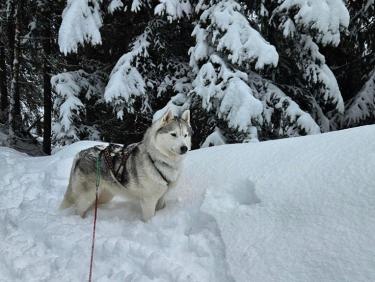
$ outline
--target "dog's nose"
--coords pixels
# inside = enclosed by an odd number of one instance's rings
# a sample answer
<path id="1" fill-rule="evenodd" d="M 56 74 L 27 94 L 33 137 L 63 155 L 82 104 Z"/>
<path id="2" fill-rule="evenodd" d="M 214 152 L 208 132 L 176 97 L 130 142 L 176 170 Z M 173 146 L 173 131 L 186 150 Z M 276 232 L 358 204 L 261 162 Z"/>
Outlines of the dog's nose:
<path id="1" fill-rule="evenodd" d="M 181 154 L 185 154 L 186 153 L 188 149 L 187 146 L 181 146 L 180 150 Z"/>

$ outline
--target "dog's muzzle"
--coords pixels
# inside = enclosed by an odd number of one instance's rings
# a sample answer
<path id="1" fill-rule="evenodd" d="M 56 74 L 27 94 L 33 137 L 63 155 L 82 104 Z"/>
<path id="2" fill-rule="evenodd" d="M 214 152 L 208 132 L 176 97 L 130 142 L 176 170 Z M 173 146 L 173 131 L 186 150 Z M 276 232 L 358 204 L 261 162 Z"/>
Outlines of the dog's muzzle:
<path id="1" fill-rule="evenodd" d="M 188 150 L 187 146 L 181 146 L 180 149 L 180 154 L 185 154 Z"/>

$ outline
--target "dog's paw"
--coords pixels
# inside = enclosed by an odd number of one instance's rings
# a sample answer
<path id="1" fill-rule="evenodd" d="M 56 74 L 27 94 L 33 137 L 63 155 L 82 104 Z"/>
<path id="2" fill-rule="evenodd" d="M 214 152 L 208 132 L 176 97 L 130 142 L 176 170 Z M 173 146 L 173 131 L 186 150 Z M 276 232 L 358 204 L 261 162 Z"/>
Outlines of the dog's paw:
<path id="1" fill-rule="evenodd" d="M 160 210 L 164 208 L 165 208 L 166 204 L 164 198 L 165 197 L 163 197 L 159 199 L 156 206 L 156 211 Z"/>

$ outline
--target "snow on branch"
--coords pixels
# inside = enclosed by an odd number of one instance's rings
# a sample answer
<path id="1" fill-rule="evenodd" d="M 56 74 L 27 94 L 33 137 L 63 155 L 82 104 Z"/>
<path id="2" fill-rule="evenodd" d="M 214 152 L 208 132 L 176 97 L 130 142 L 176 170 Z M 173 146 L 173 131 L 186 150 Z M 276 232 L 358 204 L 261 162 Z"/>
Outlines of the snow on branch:
<path id="1" fill-rule="evenodd" d="M 261 126 L 266 127 L 272 125 L 272 130 L 278 130 L 277 135 L 282 136 L 292 136 L 317 134 L 321 132 L 319 127 L 310 114 L 302 110 L 297 103 L 296 103 L 289 97 L 278 87 L 268 80 L 264 79 L 259 75 L 253 72 L 249 73 L 249 83 L 252 88 L 257 90 L 254 92 L 254 96 L 263 102 L 263 121 L 261 122 Z M 273 116 L 277 113 L 281 114 L 276 118 L 280 124 L 278 129 L 273 123 Z"/>
<path id="2" fill-rule="evenodd" d="M 102 19 L 99 5 L 102 0 L 68 0 L 67 5 L 62 14 L 62 22 L 59 30 L 58 43 L 60 47 L 60 51 L 66 55 L 71 52 L 77 52 L 78 46 L 86 43 L 90 43 L 93 45 L 101 44 L 101 37 L 99 29 L 102 25 Z"/>
<path id="3" fill-rule="evenodd" d="M 122 119 L 125 111 L 133 113 L 134 109 L 133 105 L 136 98 L 145 95 L 146 89 L 146 84 L 142 76 L 134 65 L 136 65 L 136 61 L 137 57 L 149 57 L 147 50 L 150 44 L 148 40 L 149 30 L 148 28 L 144 33 L 137 37 L 133 43 L 130 51 L 122 56 L 116 64 L 110 75 L 110 78 L 105 90 L 104 96 L 107 103 L 111 103 L 117 113 L 117 118 Z"/>
<path id="4" fill-rule="evenodd" d="M 189 0 L 159 0 L 160 3 L 155 7 L 154 13 L 157 15 L 162 15 L 166 14 L 169 22 L 180 19 L 184 17 L 190 17 L 190 16 L 192 12 L 192 7 Z"/>
<path id="5" fill-rule="evenodd" d="M 82 130 L 82 117 L 85 113 L 85 108 L 83 103 L 80 98 L 80 94 L 84 94 L 84 98 L 88 100 L 94 96 L 100 98 L 103 91 L 103 84 L 100 77 L 95 75 L 90 75 L 82 70 L 76 71 L 57 74 L 51 78 L 51 82 L 52 88 L 55 94 L 54 101 L 55 119 L 54 117 L 53 132 L 54 138 L 61 141 L 65 144 L 80 140 L 79 135 Z"/>
<path id="6" fill-rule="evenodd" d="M 185 95 L 186 94 L 179 93 L 171 98 L 167 104 L 161 109 L 155 112 L 153 116 L 153 122 L 154 122 L 162 117 L 167 111 L 171 111 L 173 115 L 174 116 L 179 118 L 184 111 L 189 109 L 190 105 L 190 98 Z"/>
<path id="7" fill-rule="evenodd" d="M 108 8 L 108 10 L 110 14 L 112 14 L 117 10 L 119 10 L 124 7 L 124 5 L 121 0 L 113 0 L 109 3 Z"/>
<path id="8" fill-rule="evenodd" d="M 262 112 L 262 103 L 253 96 L 251 88 L 247 84 L 247 74 L 236 70 L 231 70 L 218 55 L 214 54 L 210 56 L 208 62 L 202 66 L 193 82 L 193 94 L 201 98 L 202 102 L 202 107 L 208 111 L 212 110 L 216 111 L 217 116 L 228 122 L 229 127 L 237 129 L 241 131 L 247 131 L 251 124 L 251 120 L 259 117 Z"/>
<path id="9" fill-rule="evenodd" d="M 226 144 L 226 139 L 223 135 L 221 131 L 217 126 L 214 131 L 209 135 L 207 137 L 203 143 L 202 142 L 201 148 L 204 148 L 213 146 L 217 146 Z"/>
<path id="10" fill-rule="evenodd" d="M 279 14 L 284 16 L 284 22 L 279 26 L 283 31 L 284 36 L 286 37 L 293 34 L 294 24 L 291 22 L 293 18 L 295 25 L 302 30 L 315 30 L 314 39 L 318 42 L 324 45 L 332 45 L 337 46 L 340 41 L 340 30 L 349 27 L 349 13 L 342 0 L 284 0 L 274 11 L 273 15 Z"/>
<path id="11" fill-rule="evenodd" d="M 320 129 L 310 114 L 300 109 L 299 105 L 290 98 L 283 93 L 279 88 L 272 84 L 267 85 L 267 91 L 264 97 L 267 104 L 272 105 L 275 110 L 279 110 L 283 112 L 285 116 L 285 120 L 290 124 L 295 124 L 298 129 L 299 134 L 302 132 L 308 135 L 320 133 Z M 290 129 L 287 133 L 288 136 L 292 136 L 293 134 Z M 294 128 L 291 125 L 290 128 Z"/>
<path id="12" fill-rule="evenodd" d="M 129 9 L 133 12 L 135 12 L 135 13 L 140 11 L 142 6 L 145 4 L 140 0 L 133 0 L 132 2 L 131 9 Z"/>
<path id="13" fill-rule="evenodd" d="M 349 101 L 345 115 L 345 122 L 347 126 L 351 126 L 359 124 L 361 122 L 366 120 L 370 118 L 375 118 L 375 70 L 373 70 L 369 78 L 364 85 L 357 95 Z"/>
<path id="14" fill-rule="evenodd" d="M 246 17 L 240 12 L 241 6 L 236 1 L 230 0 L 225 0 L 214 4 L 203 12 L 200 18 L 200 26 L 207 26 L 206 30 L 211 32 L 211 39 L 209 43 L 219 52 L 228 53 L 228 58 L 232 64 L 242 65 L 251 62 L 255 62 L 255 69 L 262 69 L 266 65 L 271 65 L 276 66 L 278 62 L 278 54 L 274 46 L 270 45 L 256 30 L 251 27 Z M 197 51 L 204 52 L 205 46 L 200 43 L 204 40 L 199 36 L 205 36 L 198 26 L 194 31 L 198 45 L 190 52 Z"/>
<path id="15" fill-rule="evenodd" d="M 187 95 L 192 88 L 191 81 L 189 65 L 184 62 L 178 62 L 178 67 L 170 74 L 167 73 L 164 78 L 160 83 L 157 88 L 157 97 L 160 97 L 168 92 L 168 90 L 172 90 L 174 93 Z"/>
<path id="16" fill-rule="evenodd" d="M 208 59 L 209 55 L 214 52 L 214 50 L 209 44 L 207 40 L 209 35 L 209 32 L 204 28 L 202 28 L 198 23 L 193 30 L 192 34 L 195 38 L 196 42 L 195 46 L 194 46 L 189 49 L 190 61 L 189 63 L 192 68 L 192 69 L 196 74 L 199 70 L 199 62 L 201 62 Z"/>
<path id="17" fill-rule="evenodd" d="M 344 104 L 338 84 L 336 78 L 330 69 L 325 63 L 325 57 L 319 52 L 319 48 L 317 44 L 313 41 L 311 36 L 301 35 L 300 48 L 302 48 L 302 52 L 300 54 L 301 64 L 300 68 L 305 71 L 304 72 L 303 76 L 312 86 L 317 87 L 318 95 L 322 98 L 324 103 L 329 104 L 335 105 L 336 110 L 341 113 L 344 112 Z"/>
<path id="18" fill-rule="evenodd" d="M 193 85 L 191 96 L 200 100 L 204 109 L 208 112 L 212 112 L 219 118 L 227 122 L 228 127 L 239 131 L 249 133 L 252 123 L 260 119 L 263 108 L 262 104 L 258 99 L 254 98 L 252 90 L 247 83 L 247 74 L 235 68 L 246 67 L 255 62 L 255 69 L 261 69 L 268 65 L 276 66 L 278 62 L 278 54 L 274 46 L 270 45 L 256 30 L 251 27 L 247 18 L 242 14 L 240 5 L 235 0 L 225 0 L 217 2 L 211 1 L 207 4 L 200 1 L 195 9 L 197 13 L 202 12 L 193 32 L 196 42 L 195 46 L 191 47 L 189 51 L 191 68 L 196 75 Z"/>

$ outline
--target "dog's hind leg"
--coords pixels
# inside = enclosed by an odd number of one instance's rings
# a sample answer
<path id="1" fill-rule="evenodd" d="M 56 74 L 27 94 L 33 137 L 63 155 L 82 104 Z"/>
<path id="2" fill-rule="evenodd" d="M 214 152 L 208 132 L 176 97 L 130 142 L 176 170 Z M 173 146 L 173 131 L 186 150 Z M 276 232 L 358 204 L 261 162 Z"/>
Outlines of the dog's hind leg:
<path id="1" fill-rule="evenodd" d="M 95 202 L 96 195 L 95 194 L 95 183 L 90 183 L 84 182 L 86 183 L 81 183 L 80 187 L 80 191 L 81 192 L 77 193 L 75 204 L 77 210 L 81 217 L 84 218 L 86 214 L 86 213 Z"/>
<path id="2" fill-rule="evenodd" d="M 75 203 L 74 198 L 72 187 L 74 181 L 75 175 L 75 169 L 78 158 L 77 155 L 74 160 L 71 168 L 68 186 L 64 196 L 64 198 L 59 208 L 60 210 L 65 209 L 71 206 Z"/>
<path id="3" fill-rule="evenodd" d="M 156 197 L 156 199 L 152 198 L 145 198 L 140 201 L 142 210 L 142 213 L 143 219 L 145 222 L 151 219 L 155 214 L 156 205 L 158 200 Z"/>
<path id="4" fill-rule="evenodd" d="M 74 200 L 72 194 L 71 181 L 69 181 L 68 187 L 65 193 L 64 198 L 59 208 L 60 210 L 65 209 L 73 205 L 74 204 Z"/>

